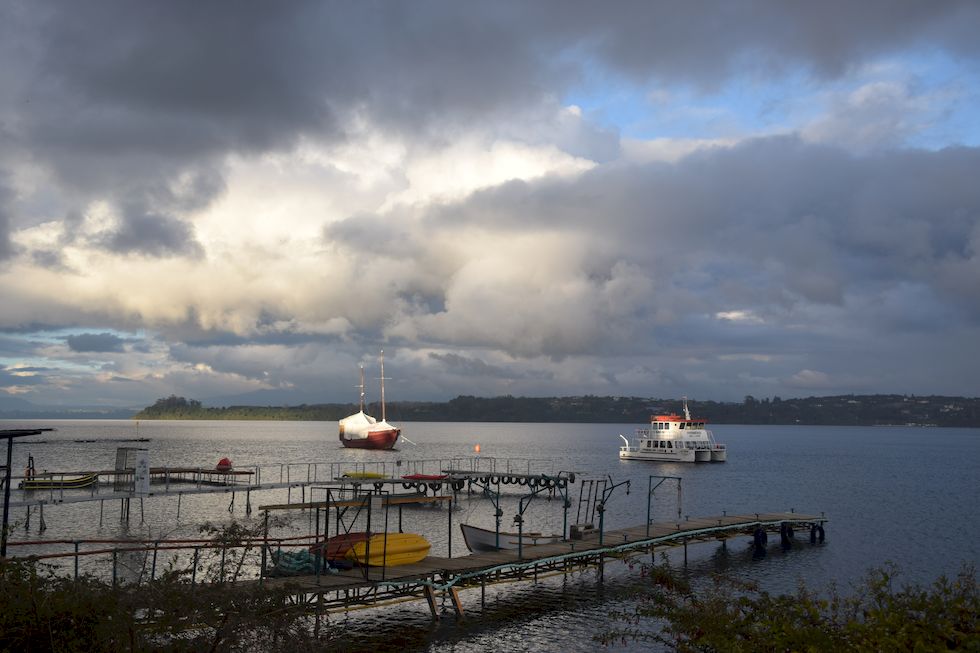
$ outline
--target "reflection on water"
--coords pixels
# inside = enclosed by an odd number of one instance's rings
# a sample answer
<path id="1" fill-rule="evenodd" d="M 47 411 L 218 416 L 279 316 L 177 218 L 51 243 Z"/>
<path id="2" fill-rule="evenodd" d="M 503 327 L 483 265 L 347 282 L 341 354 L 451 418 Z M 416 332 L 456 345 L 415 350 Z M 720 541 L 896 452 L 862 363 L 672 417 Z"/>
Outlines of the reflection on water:
<path id="1" fill-rule="evenodd" d="M 76 471 L 113 468 L 117 446 L 148 447 L 151 465 L 211 467 L 225 455 L 239 465 L 344 461 L 373 463 L 472 456 L 478 443 L 484 456 L 546 460 L 554 469 L 631 482 L 629 496 L 623 488 L 612 495 L 606 515 L 608 529 L 642 524 L 646 516 L 646 498 L 650 475 L 682 476 L 682 517 L 774 511 L 827 512 L 827 543 L 812 547 L 806 534 L 797 535 L 798 544 L 786 552 L 773 537 L 765 557 L 754 559 L 749 537 L 731 539 L 725 548 L 712 542 L 690 546 L 687 573 L 695 584 L 717 571 L 756 582 L 769 591 L 794 591 L 799 578 L 818 589 L 835 580 L 843 587 L 862 578 L 867 569 L 893 560 L 908 581 L 928 582 L 941 574 L 955 574 L 964 563 L 980 564 L 980 521 L 972 518 L 980 496 L 975 469 L 980 452 L 980 431 L 971 429 L 716 426 L 716 437 L 729 445 L 727 464 L 669 464 L 618 460 L 619 433 L 632 428 L 625 425 L 577 424 L 482 424 L 406 423 L 403 431 L 416 445 L 402 443 L 399 451 L 377 452 L 341 448 L 334 423 L 274 422 L 141 422 L 138 436 L 151 439 L 134 445 L 116 441 L 135 436 L 135 424 L 127 421 L 5 422 L 1 428 L 55 426 L 59 431 L 15 444 L 13 470 L 22 469 L 31 453 L 39 471 Z M 632 611 L 645 582 L 626 563 L 609 562 L 600 584 L 593 569 L 531 582 L 487 587 L 484 608 L 479 587 L 462 591 L 463 607 L 471 618 L 432 623 L 424 601 L 331 615 L 330 641 L 343 648 L 403 647 L 408 650 L 568 650 L 594 650 L 593 634 L 611 627 L 611 611 Z M 172 497 L 149 498 L 131 506 L 129 521 L 122 521 L 118 502 L 47 506 L 44 513 L 47 529 L 40 534 L 37 512 L 28 525 L 23 507 L 12 512 L 14 542 L 38 539 L 199 537 L 198 526 L 203 521 L 258 523 L 260 505 L 297 501 L 296 490 L 274 490 L 250 497 L 256 511 L 247 516 L 242 495 L 186 495 L 178 502 Z M 426 534 L 438 555 L 465 553 L 458 525 L 462 522 L 494 528 L 494 506 L 480 495 L 463 495 L 451 517 L 445 509 L 423 506 L 402 510 L 404 530 Z M 562 501 L 537 497 L 525 513 L 525 529 L 545 532 L 562 530 Z M 654 519 L 676 519 L 678 507 L 675 489 L 655 493 Z M 314 528 L 314 513 L 294 513 L 280 534 L 306 534 Z M 502 529 L 510 529 L 519 504 L 517 494 L 502 498 Z M 145 574 L 146 558 L 135 555 L 125 558 L 125 575 Z M 677 569 L 683 568 L 683 552 L 674 549 L 667 555 Z M 574 521 L 579 488 L 572 486 L 569 522 Z M 91 569 L 105 569 L 111 562 L 86 560 Z M 936 455 L 938 439 L 944 455 Z"/>

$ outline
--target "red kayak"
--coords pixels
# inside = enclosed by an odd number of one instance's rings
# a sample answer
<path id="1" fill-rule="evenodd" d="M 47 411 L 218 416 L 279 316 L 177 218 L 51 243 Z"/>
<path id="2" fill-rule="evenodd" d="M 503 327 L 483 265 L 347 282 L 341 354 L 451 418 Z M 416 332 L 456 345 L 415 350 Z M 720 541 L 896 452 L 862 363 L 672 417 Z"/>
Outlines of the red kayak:
<path id="1" fill-rule="evenodd" d="M 319 552 L 328 560 L 335 560 L 344 559 L 348 550 L 352 548 L 355 544 L 366 541 L 369 537 L 368 532 L 352 532 L 333 536 L 327 539 L 326 542 L 320 542 L 309 547 L 309 551 L 315 554 Z"/>

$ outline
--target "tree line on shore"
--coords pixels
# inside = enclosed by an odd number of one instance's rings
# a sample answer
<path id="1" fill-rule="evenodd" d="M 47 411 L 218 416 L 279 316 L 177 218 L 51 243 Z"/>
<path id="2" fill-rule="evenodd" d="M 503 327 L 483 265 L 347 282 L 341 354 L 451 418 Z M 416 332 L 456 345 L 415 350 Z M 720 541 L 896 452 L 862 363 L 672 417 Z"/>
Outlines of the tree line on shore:
<path id="1" fill-rule="evenodd" d="M 789 399 L 744 397 L 743 402 L 689 401 L 692 416 L 715 424 L 836 425 L 886 426 L 893 425 L 980 427 L 980 399 L 942 396 L 886 395 L 840 395 Z M 633 397 L 521 397 L 505 396 L 488 398 L 459 396 L 446 402 L 392 402 L 387 404 L 388 419 L 401 421 L 498 422 L 648 423 L 653 414 L 682 414 L 682 400 Z M 263 420 L 336 421 L 358 411 L 357 405 L 346 403 L 305 404 L 296 406 L 204 406 L 200 401 L 171 395 L 140 411 L 133 419 Z M 380 404 L 369 403 L 364 410 L 373 415 L 381 415 Z"/>

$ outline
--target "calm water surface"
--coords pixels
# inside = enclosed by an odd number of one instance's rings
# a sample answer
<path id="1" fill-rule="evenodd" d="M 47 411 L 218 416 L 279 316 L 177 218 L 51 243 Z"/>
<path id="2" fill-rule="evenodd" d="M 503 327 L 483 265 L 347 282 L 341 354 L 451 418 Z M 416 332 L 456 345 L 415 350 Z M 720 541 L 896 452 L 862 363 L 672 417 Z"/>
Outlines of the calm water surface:
<path id="1" fill-rule="evenodd" d="M 764 559 L 754 560 L 747 537 L 731 540 L 726 550 L 709 543 L 692 546 L 687 571 L 695 582 L 720 569 L 739 578 L 757 580 L 770 591 L 792 591 L 801 578 L 813 589 L 856 582 L 872 567 L 893 561 L 908 581 L 927 582 L 980 561 L 980 521 L 975 514 L 980 498 L 980 429 L 748 426 L 716 426 L 715 438 L 730 447 L 727 464 L 671 464 L 618 460 L 619 432 L 629 437 L 634 426 L 589 424 L 405 423 L 402 431 L 415 445 L 403 441 L 398 452 L 344 450 L 336 440 L 336 424 L 304 422 L 140 422 L 138 435 L 150 443 L 114 442 L 137 435 L 130 421 L 53 421 L 45 422 L 3 421 L 0 428 L 54 426 L 57 432 L 19 442 L 14 448 L 14 470 L 22 469 L 31 453 L 39 470 L 66 471 L 113 468 L 117 446 L 148 447 L 152 466 L 213 466 L 220 457 L 230 456 L 237 466 L 339 461 L 366 462 L 469 457 L 479 443 L 482 456 L 531 460 L 536 471 L 572 470 L 585 477 L 610 476 L 614 482 L 631 480 L 630 493 L 617 489 L 606 513 L 608 529 L 642 524 L 646 514 L 646 492 L 650 475 L 682 476 L 682 515 L 694 516 L 791 510 L 828 516 L 826 544 L 811 547 L 805 537 L 788 553 L 772 546 Z M 431 623 L 423 601 L 335 616 L 335 646 L 394 646 L 415 650 L 595 650 L 592 635 L 614 625 L 610 612 L 632 609 L 642 578 L 619 562 L 608 565 L 601 585 L 592 571 L 488 589 L 486 607 L 481 613 L 479 589 L 461 593 L 470 618 Z M 147 498 L 142 516 L 120 524 L 118 505 L 82 504 L 46 507 L 44 538 L 113 537 L 119 536 L 158 537 L 195 534 L 198 522 L 245 519 L 242 496 L 229 513 L 229 495 L 183 497 L 178 521 L 175 498 Z M 433 553 L 445 555 L 449 549 L 448 511 L 421 507 L 404 512 L 405 531 L 423 532 L 433 543 Z M 525 515 L 526 529 L 546 531 L 563 527 L 560 503 L 536 499 Z M 454 527 L 461 521 L 493 528 L 491 502 L 477 497 L 462 500 L 453 515 Z M 677 509 L 675 490 L 665 488 L 656 494 L 655 515 L 662 519 L 673 519 Z M 14 510 L 15 540 L 39 539 L 37 515 L 26 530 L 24 508 Z M 268 491 L 252 498 L 254 506 L 298 499 L 294 491 Z M 284 533 L 305 533 L 309 527 L 309 515 L 296 517 Z M 505 500 L 503 528 L 509 528 L 517 507 L 516 497 Z M 457 529 L 452 536 L 453 555 L 466 553 Z M 674 551 L 672 561 L 682 569 L 682 558 Z"/>

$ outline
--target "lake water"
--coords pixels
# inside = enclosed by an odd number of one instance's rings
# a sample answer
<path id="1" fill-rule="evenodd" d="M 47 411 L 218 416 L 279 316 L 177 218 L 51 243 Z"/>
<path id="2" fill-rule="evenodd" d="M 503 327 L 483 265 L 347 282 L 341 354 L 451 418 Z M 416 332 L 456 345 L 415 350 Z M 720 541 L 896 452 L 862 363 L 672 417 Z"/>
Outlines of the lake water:
<path id="1" fill-rule="evenodd" d="M 69 471 L 113 468 L 117 446 L 147 447 L 152 466 L 212 466 L 225 455 L 237 466 L 340 461 L 367 463 L 472 457 L 478 444 L 481 456 L 515 459 L 543 471 L 576 471 L 580 477 L 609 476 L 615 482 L 631 480 L 629 496 L 619 487 L 608 502 L 607 529 L 643 524 L 646 514 L 646 491 L 651 475 L 682 477 L 682 516 L 790 511 L 828 516 L 826 544 L 811 547 L 805 534 L 789 552 L 771 544 L 767 557 L 754 560 L 748 537 L 730 540 L 726 550 L 709 542 L 690 547 L 687 572 L 696 583 L 719 569 L 738 578 L 755 580 L 771 591 L 793 591 L 800 578 L 817 590 L 833 582 L 845 587 L 863 577 L 867 569 L 893 561 L 905 580 L 926 583 L 980 561 L 980 473 L 980 430 L 894 427 L 716 426 L 715 439 L 728 445 L 729 461 L 723 464 L 673 464 L 618 460 L 619 433 L 630 436 L 634 425 L 610 424 L 404 423 L 403 432 L 415 445 L 403 441 L 396 452 L 344 450 L 337 440 L 334 422 L 140 422 L 138 434 L 146 443 L 117 442 L 137 435 L 133 421 L 0 421 L 0 428 L 55 427 L 57 432 L 25 439 L 14 446 L 14 470 L 23 469 L 30 452 L 38 470 Z M 452 618 L 432 624 L 424 601 L 333 616 L 336 646 L 370 647 L 380 642 L 410 650 L 551 650 L 594 651 L 593 635 L 616 625 L 609 613 L 631 608 L 643 580 L 623 563 L 608 564 L 601 584 L 592 570 L 532 583 L 505 585 L 487 590 L 487 605 L 481 612 L 479 588 L 461 593 L 469 617 L 458 623 Z M 82 504 L 46 507 L 44 538 L 172 537 L 193 534 L 199 522 L 245 519 L 242 496 L 229 514 L 229 495 L 183 497 L 179 522 L 175 498 L 147 498 L 141 523 L 138 514 L 120 524 L 118 505 Z M 422 532 L 432 541 L 434 554 L 445 555 L 450 545 L 446 510 L 420 508 L 404 511 L 405 530 Z M 525 529 L 547 531 L 562 529 L 561 503 L 536 499 L 525 514 Z M 460 521 L 493 528 L 493 507 L 485 498 L 463 498 L 453 516 L 455 528 Z M 13 541 L 40 538 L 36 513 L 26 530 L 24 510 L 13 510 Z M 673 520 L 677 509 L 675 489 L 666 486 L 656 494 L 656 518 Z M 299 500 L 294 491 L 268 491 L 250 499 L 254 505 Z M 504 500 L 502 528 L 509 529 L 518 505 L 516 495 Z M 283 533 L 304 533 L 310 526 L 308 515 L 297 517 Z M 451 544 L 454 556 L 466 553 L 457 529 Z M 670 559 L 680 569 L 683 559 L 675 550 Z"/>

